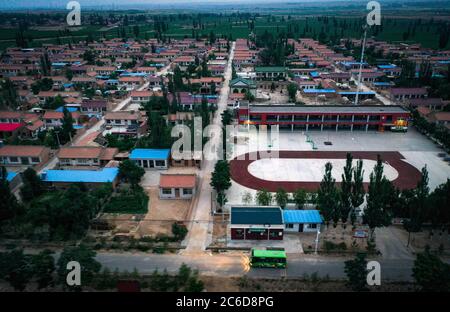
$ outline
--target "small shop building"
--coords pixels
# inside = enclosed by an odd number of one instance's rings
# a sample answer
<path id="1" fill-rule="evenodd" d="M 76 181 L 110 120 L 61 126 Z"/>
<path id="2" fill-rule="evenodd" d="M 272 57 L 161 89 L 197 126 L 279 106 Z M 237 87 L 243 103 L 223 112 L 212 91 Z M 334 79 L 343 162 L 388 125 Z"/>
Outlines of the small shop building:
<path id="1" fill-rule="evenodd" d="M 231 209 L 231 219 L 230 224 L 231 240 L 282 240 L 284 232 L 283 215 L 281 208 L 277 206 L 262 207 L 254 206 L 233 206 Z"/>
<path id="2" fill-rule="evenodd" d="M 283 216 L 285 227 L 285 232 L 318 232 L 323 221 L 318 210 L 283 210 Z"/>
<path id="3" fill-rule="evenodd" d="M 160 174 L 159 191 L 159 195 L 160 199 L 191 199 L 195 194 L 196 190 L 197 178 L 195 174 Z"/>

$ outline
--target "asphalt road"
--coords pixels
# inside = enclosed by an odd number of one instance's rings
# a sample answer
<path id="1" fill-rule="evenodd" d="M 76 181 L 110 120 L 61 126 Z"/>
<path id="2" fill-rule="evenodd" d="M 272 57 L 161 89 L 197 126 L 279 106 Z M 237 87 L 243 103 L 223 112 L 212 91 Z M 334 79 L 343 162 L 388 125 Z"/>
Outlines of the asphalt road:
<path id="1" fill-rule="evenodd" d="M 147 274 L 151 273 L 155 270 L 163 271 L 165 269 L 170 273 L 175 273 L 183 262 L 205 275 L 230 276 L 244 276 L 262 278 L 277 278 L 281 277 L 294 278 L 300 278 L 317 272 L 320 277 L 328 276 L 332 279 L 341 279 L 345 278 L 344 266 L 345 258 L 325 258 L 320 256 L 308 255 L 304 255 L 288 257 L 288 265 L 285 270 L 279 269 L 251 269 L 248 265 L 248 256 L 239 253 L 223 254 L 206 254 L 188 255 L 129 253 L 113 254 L 115 253 L 99 253 L 96 258 L 102 265 L 112 270 L 116 269 L 123 270 L 132 271 L 136 268 L 140 273 Z M 412 275 L 413 260 L 399 259 L 376 259 L 381 264 L 381 280 L 404 281 L 412 281 Z"/>

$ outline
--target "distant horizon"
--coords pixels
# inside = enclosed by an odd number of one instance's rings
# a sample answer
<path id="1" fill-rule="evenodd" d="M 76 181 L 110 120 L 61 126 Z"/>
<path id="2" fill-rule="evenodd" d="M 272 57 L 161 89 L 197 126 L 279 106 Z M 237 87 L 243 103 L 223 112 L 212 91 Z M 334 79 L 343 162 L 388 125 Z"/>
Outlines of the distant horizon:
<path id="1" fill-rule="evenodd" d="M 317 4 L 346 2 L 351 3 L 368 2 L 368 0 L 161 0 L 156 3 L 150 0 L 76 0 L 81 4 L 82 8 L 91 9 L 110 7 L 113 9 L 142 9 L 157 8 L 161 9 L 166 8 L 173 8 L 174 5 L 184 8 L 197 6 L 202 7 L 212 5 L 233 5 L 238 4 L 247 5 L 255 5 L 260 3 L 267 4 L 278 4 L 281 6 L 284 4 L 294 4 L 317 5 Z M 71 0 L 35 0 L 29 1 L 25 0 L 11 0 L 0 2 L 0 10 L 17 10 L 24 11 L 33 9 L 54 10 L 66 10 L 66 4 Z M 424 1 L 422 0 L 380 0 L 381 4 L 388 2 L 410 3 Z M 433 2 L 449 2 L 449 0 L 433 0 Z"/>

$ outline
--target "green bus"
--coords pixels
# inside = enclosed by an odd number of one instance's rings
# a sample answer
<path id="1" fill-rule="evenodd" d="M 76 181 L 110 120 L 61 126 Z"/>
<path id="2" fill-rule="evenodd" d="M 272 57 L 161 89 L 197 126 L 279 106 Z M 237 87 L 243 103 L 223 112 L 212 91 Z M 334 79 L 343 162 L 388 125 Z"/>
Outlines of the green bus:
<path id="1" fill-rule="evenodd" d="M 250 266 L 257 268 L 285 268 L 287 264 L 287 259 L 285 250 L 274 250 L 260 249 L 252 248 L 251 253 Z"/>

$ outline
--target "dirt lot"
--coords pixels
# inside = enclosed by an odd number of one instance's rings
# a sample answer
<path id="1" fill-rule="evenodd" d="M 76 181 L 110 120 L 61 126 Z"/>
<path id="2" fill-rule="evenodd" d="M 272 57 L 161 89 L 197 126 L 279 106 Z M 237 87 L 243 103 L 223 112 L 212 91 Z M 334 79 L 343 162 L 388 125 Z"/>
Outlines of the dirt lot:
<path id="1" fill-rule="evenodd" d="M 347 249 L 351 249 L 355 251 L 366 251 L 367 243 L 367 238 L 353 238 L 354 230 L 352 226 L 348 224 L 345 228 L 340 222 L 335 228 L 331 223 L 328 227 L 322 226 L 322 232 L 320 236 L 321 248 L 324 249 L 324 245 L 326 241 L 336 244 L 340 244 L 345 243 Z M 310 246 L 314 246 L 315 235 L 313 236 L 309 235 L 306 240 L 302 237 L 303 248 L 306 249 Z M 364 226 L 357 226 L 356 229 L 361 230 L 367 230 Z"/>
<path id="2" fill-rule="evenodd" d="M 106 213 L 102 215 L 101 219 L 106 220 L 107 222 L 115 227 L 113 231 L 114 234 L 130 234 L 134 232 L 138 228 L 139 222 L 139 216 L 131 214 L 118 214 Z"/>
<path id="3" fill-rule="evenodd" d="M 158 188 L 155 187 L 145 188 L 150 198 L 149 205 L 149 211 L 139 225 L 137 232 L 140 236 L 146 236 L 160 234 L 170 235 L 171 233 L 172 224 L 176 221 L 181 221 L 186 220 L 187 215 L 191 201 L 189 200 L 163 200 L 159 199 Z"/>
<path id="4" fill-rule="evenodd" d="M 417 233 L 411 233 L 411 239 L 410 243 L 411 247 L 417 251 L 423 251 L 427 245 L 430 246 L 431 250 L 437 250 L 443 247 L 444 250 L 448 252 L 450 249 L 450 237 L 449 233 L 445 231 L 436 230 L 434 231 L 427 230 Z M 401 232 L 405 242 L 406 243 L 408 239 L 408 235 L 407 231 L 403 229 Z"/>
<path id="5" fill-rule="evenodd" d="M 225 245 L 227 232 L 227 225 L 229 221 L 229 214 L 227 214 L 223 216 L 221 215 L 215 215 L 213 218 L 214 222 L 213 231 L 213 240 L 212 245 Z"/>

